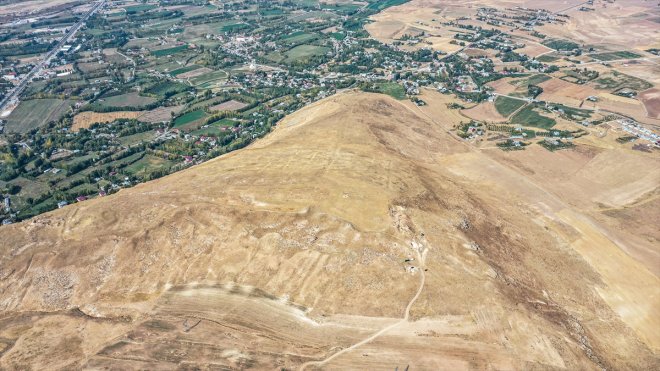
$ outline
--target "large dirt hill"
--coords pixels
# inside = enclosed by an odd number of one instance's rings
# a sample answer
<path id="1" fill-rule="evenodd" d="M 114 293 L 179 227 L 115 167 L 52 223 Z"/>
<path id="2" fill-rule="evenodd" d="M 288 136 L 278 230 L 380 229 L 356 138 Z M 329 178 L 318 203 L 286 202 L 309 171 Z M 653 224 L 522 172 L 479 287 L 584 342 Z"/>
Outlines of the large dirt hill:
<path id="1" fill-rule="evenodd" d="M 556 156 L 535 148 L 518 155 L 470 148 L 445 131 L 456 118 L 434 100 L 448 99 L 440 95 L 424 97 L 432 105 L 424 110 L 379 94 L 347 93 L 318 102 L 285 119 L 271 135 L 249 147 L 195 167 L 106 197 L 73 205 L 0 230 L 0 369 L 173 369 L 281 368 L 292 369 L 405 369 L 644 369 L 659 369 L 660 285 L 657 275 L 657 214 L 658 157 L 591 150 Z M 609 194 L 625 187 L 626 196 L 608 203 Z M 645 172 L 629 182 L 625 177 L 637 170 Z M 634 229 L 628 221 L 639 221 Z"/>

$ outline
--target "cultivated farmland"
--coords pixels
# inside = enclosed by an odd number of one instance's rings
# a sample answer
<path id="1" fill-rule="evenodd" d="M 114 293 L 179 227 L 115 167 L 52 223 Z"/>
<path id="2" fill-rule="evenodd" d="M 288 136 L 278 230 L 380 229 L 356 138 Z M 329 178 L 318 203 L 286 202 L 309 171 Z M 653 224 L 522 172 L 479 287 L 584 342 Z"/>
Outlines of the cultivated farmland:
<path id="1" fill-rule="evenodd" d="M 511 124 L 531 127 L 535 127 L 543 129 L 549 129 L 553 127 L 556 123 L 554 119 L 546 116 L 539 113 L 540 108 L 534 105 L 529 105 L 516 113 L 510 120 Z"/>
<path id="2" fill-rule="evenodd" d="M 498 113 L 505 117 L 507 117 L 527 103 L 524 100 L 511 98 L 504 96 L 498 96 L 494 103 Z"/>
<path id="3" fill-rule="evenodd" d="M 247 104 L 245 103 L 234 100 L 230 100 L 225 102 L 209 107 L 210 110 L 215 111 L 234 111 L 239 110 L 247 106 Z"/>
<path id="4" fill-rule="evenodd" d="M 88 128 L 96 123 L 102 123 L 111 122 L 117 119 L 136 119 L 144 113 L 144 111 L 122 111 L 101 113 L 97 112 L 85 111 L 74 116 L 73 121 L 72 130 L 77 131 L 83 128 Z"/>
<path id="5" fill-rule="evenodd" d="M 100 103 L 104 106 L 113 107 L 139 107 L 151 104 L 157 101 L 154 97 L 142 96 L 135 92 L 131 92 L 126 94 L 116 95 L 104 98 L 102 100 Z"/>
<path id="6" fill-rule="evenodd" d="M 44 125 L 51 121 L 57 120 L 69 110 L 74 101 L 70 100 L 54 99 L 35 99 L 23 101 L 12 113 L 7 119 L 6 130 L 9 132 L 24 133 Z"/>
<path id="7" fill-rule="evenodd" d="M 184 114 L 175 119 L 174 123 L 174 127 L 188 127 L 192 126 L 196 123 L 202 122 L 201 121 L 208 116 L 203 110 L 196 110 Z"/>

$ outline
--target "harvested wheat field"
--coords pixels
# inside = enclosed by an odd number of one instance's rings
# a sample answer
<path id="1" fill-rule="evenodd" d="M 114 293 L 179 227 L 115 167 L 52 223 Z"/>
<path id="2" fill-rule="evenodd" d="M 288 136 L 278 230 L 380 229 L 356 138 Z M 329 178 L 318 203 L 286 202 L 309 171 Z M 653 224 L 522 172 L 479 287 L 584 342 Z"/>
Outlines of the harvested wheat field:
<path id="1" fill-rule="evenodd" d="M 453 20 L 464 14 L 471 14 L 475 12 L 470 9 L 453 9 L 451 18 L 443 13 L 439 13 L 438 4 L 429 4 L 415 1 L 392 7 L 370 17 L 372 22 L 366 24 L 365 28 L 371 36 L 382 42 L 389 43 L 406 35 L 413 36 L 420 36 L 422 42 L 409 49 L 415 49 L 423 47 L 428 47 L 448 53 L 454 52 L 462 48 L 457 44 L 451 44 L 456 33 L 462 30 L 442 23 Z"/>
<path id="2" fill-rule="evenodd" d="M 183 104 L 178 106 L 159 107 L 149 111 L 143 112 L 143 114 L 138 117 L 139 120 L 144 122 L 155 123 L 169 122 L 172 119 L 173 115 L 172 113 L 177 114 L 184 108 Z"/>
<path id="3" fill-rule="evenodd" d="M 515 92 L 517 90 L 517 86 L 513 84 L 517 79 L 509 77 L 504 78 L 487 83 L 486 85 L 494 89 L 495 92 L 502 95 L 508 95 Z"/>
<path id="4" fill-rule="evenodd" d="M 467 117 L 474 120 L 490 123 L 499 123 L 506 122 L 507 118 L 502 116 L 497 110 L 493 102 L 486 101 L 468 109 L 461 110 L 461 113 Z"/>
<path id="5" fill-rule="evenodd" d="M 74 115 L 73 121 L 72 130 L 77 131 L 84 128 L 88 128 L 97 123 L 102 123 L 111 122 L 117 119 L 135 119 L 142 115 L 145 111 L 121 111 L 100 113 L 98 112 L 85 111 Z"/>
<path id="6" fill-rule="evenodd" d="M 453 98 L 425 90 L 421 97 L 429 104 L 423 108 L 382 95 L 348 92 L 319 101 L 284 119 L 273 133 L 250 146 L 186 170 L 111 195 L 60 209 L 2 229 L 0 299 L 3 315 L 0 319 L 0 368 L 182 369 L 349 369 L 658 369 L 660 286 L 657 274 L 626 249 L 657 251 L 657 241 L 641 237 L 630 247 L 613 232 L 627 216 L 657 220 L 660 207 L 657 196 L 642 203 L 658 176 L 658 155 L 628 151 L 607 153 L 604 149 L 566 152 L 567 168 L 538 147 L 516 159 L 511 153 L 481 151 L 465 144 L 445 130 L 462 120 L 458 112 L 445 107 Z M 645 177 L 637 183 L 633 164 L 642 164 Z M 625 187 L 628 196 L 614 199 L 607 195 Z M 610 159 L 625 156 L 626 162 L 609 169 Z M 581 174 L 574 182 L 572 172 Z"/>
<path id="7" fill-rule="evenodd" d="M 247 104 L 239 101 L 234 100 L 230 100 L 210 107 L 209 109 L 213 111 L 234 111 L 242 109 L 248 106 Z"/>
<path id="8" fill-rule="evenodd" d="M 548 54 L 554 51 L 554 50 L 543 45 L 542 44 L 523 39 L 517 39 L 515 40 L 525 44 L 524 48 L 517 49 L 516 52 L 527 55 L 531 57 L 535 58 L 541 55 Z"/>
<path id="9" fill-rule="evenodd" d="M 111 122 L 117 119 L 136 119 L 143 122 L 156 123 L 169 122 L 172 118 L 172 113 L 176 114 L 182 110 L 184 106 L 180 105 L 181 106 L 160 107 L 147 111 L 122 111 L 102 113 L 88 111 L 82 112 L 73 117 L 72 131 L 77 131 L 83 128 L 88 128 L 97 123 L 104 123 Z"/>
<path id="10" fill-rule="evenodd" d="M 581 105 L 584 100 L 588 97 L 597 95 L 599 91 L 588 85 L 582 85 L 571 83 L 557 78 L 553 78 L 549 80 L 541 83 L 538 85 L 543 89 L 543 93 L 538 98 L 539 100 L 554 102 L 568 105 L 576 107 Z"/>

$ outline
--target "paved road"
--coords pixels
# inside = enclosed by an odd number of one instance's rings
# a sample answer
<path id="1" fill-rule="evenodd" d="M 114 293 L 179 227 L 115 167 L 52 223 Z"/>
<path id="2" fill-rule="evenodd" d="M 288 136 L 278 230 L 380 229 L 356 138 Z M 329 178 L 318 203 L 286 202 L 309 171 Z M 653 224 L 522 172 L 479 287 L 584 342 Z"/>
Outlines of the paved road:
<path id="1" fill-rule="evenodd" d="M 42 71 L 42 69 L 48 65 L 52 59 L 60 50 L 77 32 L 88 18 L 104 5 L 107 0 L 99 0 L 96 5 L 93 6 L 91 10 L 82 17 L 79 22 L 72 26 L 68 33 L 64 35 L 53 49 L 47 53 L 43 60 L 34 67 L 19 83 L 14 89 L 10 91 L 0 103 L 0 112 L 3 112 L 9 103 L 17 99 L 31 81 L 33 77 Z"/>

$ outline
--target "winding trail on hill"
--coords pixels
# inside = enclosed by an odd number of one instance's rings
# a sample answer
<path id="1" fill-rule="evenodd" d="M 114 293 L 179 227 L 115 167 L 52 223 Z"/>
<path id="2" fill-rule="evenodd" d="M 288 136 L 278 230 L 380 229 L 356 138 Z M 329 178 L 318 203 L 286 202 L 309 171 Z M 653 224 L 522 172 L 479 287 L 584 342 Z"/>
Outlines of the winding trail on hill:
<path id="1" fill-rule="evenodd" d="M 401 324 L 409 321 L 410 311 L 415 302 L 419 297 L 424 287 L 425 283 L 424 263 L 426 248 L 424 248 L 424 251 L 420 253 L 419 249 L 414 249 L 420 264 L 419 270 L 420 274 L 420 283 L 418 289 L 415 294 L 411 299 L 405 309 L 403 318 L 396 322 L 380 330 L 361 341 L 339 351 L 320 361 L 310 361 L 301 365 L 299 369 L 301 371 L 305 370 L 309 366 L 322 366 L 341 355 L 349 352 L 359 347 L 372 341 L 391 329 Z"/>

